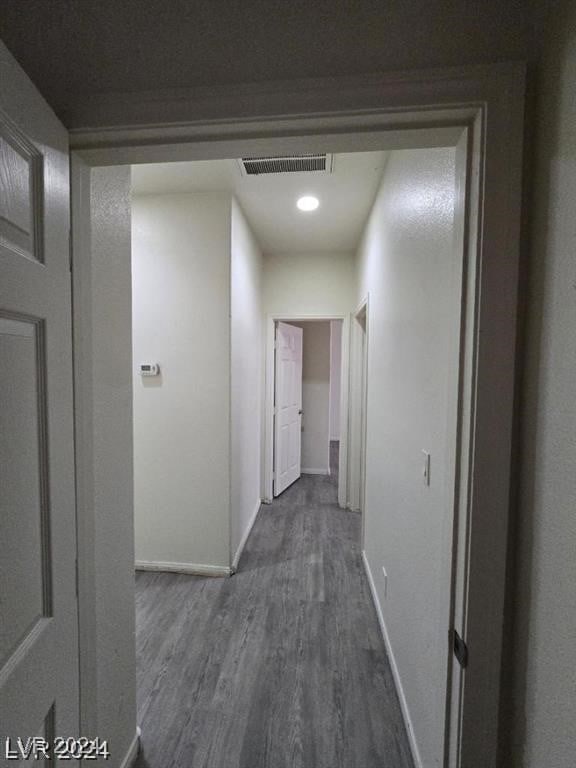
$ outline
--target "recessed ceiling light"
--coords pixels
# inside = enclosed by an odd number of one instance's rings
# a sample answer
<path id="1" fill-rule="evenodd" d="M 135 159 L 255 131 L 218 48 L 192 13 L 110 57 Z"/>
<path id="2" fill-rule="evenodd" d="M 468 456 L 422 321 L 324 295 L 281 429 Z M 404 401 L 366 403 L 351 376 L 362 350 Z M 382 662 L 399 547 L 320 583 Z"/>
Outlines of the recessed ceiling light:
<path id="1" fill-rule="evenodd" d="M 299 210 L 306 212 L 315 211 L 319 206 L 319 201 L 317 197 L 313 196 L 301 196 L 297 201 L 297 206 Z"/>

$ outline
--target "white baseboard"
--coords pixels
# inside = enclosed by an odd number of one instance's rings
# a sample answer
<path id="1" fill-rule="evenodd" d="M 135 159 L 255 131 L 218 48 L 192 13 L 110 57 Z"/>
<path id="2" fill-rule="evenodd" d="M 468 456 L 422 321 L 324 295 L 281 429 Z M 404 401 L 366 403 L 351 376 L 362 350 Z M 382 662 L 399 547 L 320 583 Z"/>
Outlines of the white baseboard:
<path id="1" fill-rule="evenodd" d="M 141 730 L 137 726 L 135 735 L 121 763 L 119 768 L 132 768 L 138 756 L 140 746 L 140 742 Z"/>
<path id="2" fill-rule="evenodd" d="M 219 577 L 231 575 L 231 569 L 226 566 L 220 566 L 204 564 L 169 562 L 151 561 L 136 561 L 135 565 L 135 569 L 141 571 L 147 571 L 170 572 L 201 576 Z"/>
<path id="3" fill-rule="evenodd" d="M 407 732 L 414 763 L 417 768 L 423 768 L 422 762 L 415 736 L 412 721 L 396 661 L 394 655 L 374 581 L 368 560 L 364 549 L 362 552 L 362 558 L 378 620 L 386 648 L 400 702 L 402 712 Z"/>
<path id="4" fill-rule="evenodd" d="M 330 468 L 301 468 L 301 474 L 318 475 L 330 475 Z"/>
<path id="5" fill-rule="evenodd" d="M 250 518 L 232 561 L 232 567 L 233 571 L 236 571 L 247 540 L 253 527 L 261 505 L 261 500 L 259 499 L 256 503 Z"/>

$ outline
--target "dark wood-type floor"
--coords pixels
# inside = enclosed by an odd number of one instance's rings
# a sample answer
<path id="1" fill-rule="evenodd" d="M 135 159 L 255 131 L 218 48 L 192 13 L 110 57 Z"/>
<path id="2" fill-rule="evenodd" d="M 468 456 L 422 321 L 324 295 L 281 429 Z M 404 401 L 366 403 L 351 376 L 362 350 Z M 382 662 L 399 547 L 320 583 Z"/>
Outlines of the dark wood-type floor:
<path id="1" fill-rule="evenodd" d="M 337 507 L 335 473 L 330 477 L 304 476 L 270 505 L 261 508 L 235 577 L 218 579 L 171 574 L 138 573 L 136 582 L 137 612 L 138 712 L 143 737 L 138 767 L 229 768 L 413 768 L 395 688 L 361 562 L 359 544 L 360 516 Z"/>

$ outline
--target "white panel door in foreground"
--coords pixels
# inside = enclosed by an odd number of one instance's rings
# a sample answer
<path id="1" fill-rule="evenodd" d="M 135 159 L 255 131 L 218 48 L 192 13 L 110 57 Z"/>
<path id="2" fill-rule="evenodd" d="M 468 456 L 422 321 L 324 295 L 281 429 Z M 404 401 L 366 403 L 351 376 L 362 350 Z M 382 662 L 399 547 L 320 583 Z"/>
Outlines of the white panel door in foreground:
<path id="1" fill-rule="evenodd" d="M 68 135 L 0 42 L 0 540 L 0 732 L 2 740 L 0 766 L 7 765 L 18 744 L 29 745 L 33 737 L 44 738 L 52 751 L 55 735 L 78 737 L 78 655 L 75 563 L 76 553 L 73 435 L 71 312 L 71 287 L 69 261 L 69 190 Z"/>
<path id="2" fill-rule="evenodd" d="M 301 432 L 302 410 L 302 329 L 279 321 L 276 332 L 275 381 L 274 484 L 274 496 L 277 496 L 301 476 Z"/>

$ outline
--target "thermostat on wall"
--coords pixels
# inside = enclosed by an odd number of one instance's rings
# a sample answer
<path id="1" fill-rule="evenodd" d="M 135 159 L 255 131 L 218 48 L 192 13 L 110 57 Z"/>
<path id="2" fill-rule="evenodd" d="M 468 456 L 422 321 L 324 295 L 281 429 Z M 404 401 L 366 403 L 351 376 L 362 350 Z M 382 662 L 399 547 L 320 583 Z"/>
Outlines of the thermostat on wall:
<path id="1" fill-rule="evenodd" d="M 159 366 L 156 362 L 155 364 L 149 363 L 144 363 L 139 365 L 140 375 L 143 376 L 157 376 L 159 373 Z"/>

